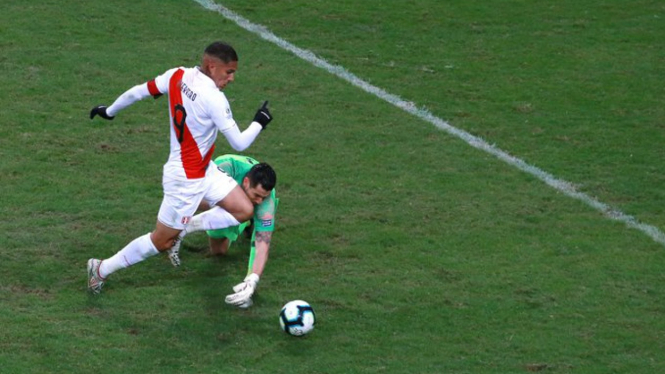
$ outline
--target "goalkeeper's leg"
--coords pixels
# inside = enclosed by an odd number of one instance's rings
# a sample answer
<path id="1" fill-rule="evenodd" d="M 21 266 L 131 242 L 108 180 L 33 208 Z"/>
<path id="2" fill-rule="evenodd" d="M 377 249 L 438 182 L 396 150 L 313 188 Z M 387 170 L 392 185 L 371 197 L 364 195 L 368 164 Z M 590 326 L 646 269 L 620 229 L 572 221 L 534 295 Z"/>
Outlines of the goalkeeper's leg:
<path id="1" fill-rule="evenodd" d="M 228 252 L 230 241 L 226 238 L 216 238 L 210 237 L 209 240 L 210 254 L 217 256 L 225 256 Z"/>

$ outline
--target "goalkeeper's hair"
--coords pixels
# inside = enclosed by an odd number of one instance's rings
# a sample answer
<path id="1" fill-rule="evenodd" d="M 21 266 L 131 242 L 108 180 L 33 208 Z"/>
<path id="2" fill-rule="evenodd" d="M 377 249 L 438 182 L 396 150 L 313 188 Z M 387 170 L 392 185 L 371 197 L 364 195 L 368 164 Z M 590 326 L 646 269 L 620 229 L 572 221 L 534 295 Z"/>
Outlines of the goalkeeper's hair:
<path id="1" fill-rule="evenodd" d="M 216 41 L 209 45 L 205 50 L 205 54 L 212 56 L 217 58 L 225 63 L 228 63 L 234 61 L 238 62 L 238 56 L 236 52 L 232 46 L 226 43 L 220 41 Z"/>
<path id="2" fill-rule="evenodd" d="M 255 187 L 259 184 L 267 191 L 271 191 L 275 187 L 277 179 L 276 174 L 274 170 L 271 166 L 266 163 L 260 163 L 253 166 L 248 172 L 246 176 L 249 180 L 251 187 Z"/>

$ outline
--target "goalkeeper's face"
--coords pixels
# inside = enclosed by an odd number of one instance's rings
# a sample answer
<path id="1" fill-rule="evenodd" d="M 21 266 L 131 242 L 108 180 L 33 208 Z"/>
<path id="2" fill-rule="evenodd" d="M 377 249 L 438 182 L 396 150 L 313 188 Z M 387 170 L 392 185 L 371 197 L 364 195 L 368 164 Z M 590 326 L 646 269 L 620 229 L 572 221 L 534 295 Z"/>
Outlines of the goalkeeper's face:
<path id="1" fill-rule="evenodd" d="M 266 198 L 270 196 L 271 191 L 264 189 L 262 185 L 259 183 L 255 186 L 252 187 L 250 182 L 248 178 L 244 178 L 242 186 L 245 192 L 249 199 L 254 205 L 258 205 L 263 202 Z"/>

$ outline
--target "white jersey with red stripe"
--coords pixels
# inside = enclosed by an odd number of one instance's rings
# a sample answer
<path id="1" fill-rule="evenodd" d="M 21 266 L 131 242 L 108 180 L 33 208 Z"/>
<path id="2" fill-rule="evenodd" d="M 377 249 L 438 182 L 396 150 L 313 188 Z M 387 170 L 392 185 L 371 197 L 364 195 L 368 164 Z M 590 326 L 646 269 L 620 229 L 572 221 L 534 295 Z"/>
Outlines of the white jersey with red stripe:
<path id="1" fill-rule="evenodd" d="M 219 90 L 211 78 L 204 74 L 198 67 L 192 68 L 177 67 L 169 70 L 152 80 L 134 87 L 124 93 L 107 109 L 107 113 L 111 116 L 137 101 L 150 96 L 157 97 L 166 93 L 169 98 L 170 134 L 170 155 L 164 167 L 164 174 L 177 179 L 196 179 L 205 177 L 206 171 L 211 162 L 218 130 L 222 132 L 235 150 L 241 151 L 248 147 L 258 135 L 262 128 L 259 123 L 254 122 L 241 134 L 234 119 L 226 96 Z"/>
<path id="2" fill-rule="evenodd" d="M 164 167 L 164 173 L 177 178 L 195 179 L 204 177 L 213 153 L 218 130 L 222 132 L 232 127 L 237 126 L 233 118 L 229 104 L 224 94 L 217 88 L 212 80 L 197 68 L 175 68 L 168 71 L 148 83 L 148 89 L 153 96 L 160 94 L 168 94 L 169 98 L 170 132 L 170 152 L 168 160 Z"/>

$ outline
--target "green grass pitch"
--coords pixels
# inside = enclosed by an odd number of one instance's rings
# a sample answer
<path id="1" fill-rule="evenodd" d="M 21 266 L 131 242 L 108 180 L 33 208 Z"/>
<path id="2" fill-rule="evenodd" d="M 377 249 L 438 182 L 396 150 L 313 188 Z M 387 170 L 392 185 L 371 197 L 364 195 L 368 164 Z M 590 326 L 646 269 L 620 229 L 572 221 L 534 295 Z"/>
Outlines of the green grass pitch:
<path id="1" fill-rule="evenodd" d="M 0 14 L 0 332 L 0 372 L 5 373 L 649 373 L 665 372 L 665 246 L 641 232 L 615 221 L 521 171 L 278 47 L 192 0 L 36 1 L 4 0 Z M 665 7 L 659 1 L 447 1 L 425 0 L 391 1 L 215 0 L 257 25 L 374 85 L 430 111 L 434 115 L 575 186 L 580 191 L 660 230 L 665 230 L 665 85 Z M 241 57 L 236 80 L 224 91 L 243 130 L 263 100 L 270 100 L 274 121 L 246 153 L 276 168 L 280 209 L 269 261 L 252 308 L 244 311 L 227 306 L 222 299 L 245 274 L 249 243 L 240 241 L 225 259 L 209 258 L 203 233 L 186 237 L 182 268 L 174 269 L 163 255 L 114 274 L 99 297 L 86 294 L 85 262 L 91 257 L 109 257 L 134 238 L 152 231 L 161 199 L 161 167 L 168 154 L 167 100 L 145 100 L 123 111 L 111 122 L 88 120 L 90 107 L 110 103 L 122 92 L 175 66 L 196 66 L 205 45 L 218 38 L 232 43 Z M 315 307 L 317 328 L 305 338 L 292 338 L 279 330 L 278 313 L 283 304 L 301 298 Z M 217 153 L 232 151 L 221 136 Z"/>

